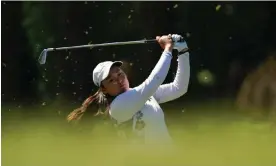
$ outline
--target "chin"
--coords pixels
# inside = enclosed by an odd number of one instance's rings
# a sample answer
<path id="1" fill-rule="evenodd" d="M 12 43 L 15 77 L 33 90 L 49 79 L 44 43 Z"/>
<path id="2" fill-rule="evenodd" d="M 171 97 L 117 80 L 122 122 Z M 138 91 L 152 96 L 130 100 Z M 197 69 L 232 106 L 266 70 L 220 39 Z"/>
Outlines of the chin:
<path id="1" fill-rule="evenodd" d="M 128 90 L 130 88 L 123 86 L 125 87 L 121 87 L 121 93 L 122 93 Z"/>
<path id="2" fill-rule="evenodd" d="M 123 88 L 122 87 L 121 92 L 124 92 L 128 90 L 128 88 Z"/>

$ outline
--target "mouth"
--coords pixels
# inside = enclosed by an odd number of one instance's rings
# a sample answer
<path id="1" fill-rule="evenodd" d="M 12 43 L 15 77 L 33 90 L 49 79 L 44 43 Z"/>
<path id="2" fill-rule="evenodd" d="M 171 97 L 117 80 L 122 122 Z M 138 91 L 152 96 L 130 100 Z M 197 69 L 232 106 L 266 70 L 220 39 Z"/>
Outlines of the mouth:
<path id="1" fill-rule="evenodd" d="M 126 86 L 126 84 L 120 84 L 120 86 L 119 84 L 120 88 L 124 89 Z"/>

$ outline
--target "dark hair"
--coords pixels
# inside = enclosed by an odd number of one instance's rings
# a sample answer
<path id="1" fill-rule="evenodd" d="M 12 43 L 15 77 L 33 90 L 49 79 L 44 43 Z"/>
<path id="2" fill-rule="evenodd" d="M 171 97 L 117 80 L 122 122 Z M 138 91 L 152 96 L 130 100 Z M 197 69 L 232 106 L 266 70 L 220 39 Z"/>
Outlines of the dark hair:
<path id="1" fill-rule="evenodd" d="M 97 116 L 102 115 L 106 117 L 109 117 L 109 112 L 108 114 L 109 108 L 109 106 L 111 102 L 114 98 L 114 97 L 107 95 L 106 95 L 99 89 L 96 93 L 90 96 L 82 103 L 81 107 L 78 108 L 71 112 L 67 117 L 67 121 L 70 122 L 75 121 L 79 121 L 82 117 L 86 111 L 89 105 L 95 101 L 95 102 L 98 106 L 98 109 L 95 115 L 93 116 Z"/>

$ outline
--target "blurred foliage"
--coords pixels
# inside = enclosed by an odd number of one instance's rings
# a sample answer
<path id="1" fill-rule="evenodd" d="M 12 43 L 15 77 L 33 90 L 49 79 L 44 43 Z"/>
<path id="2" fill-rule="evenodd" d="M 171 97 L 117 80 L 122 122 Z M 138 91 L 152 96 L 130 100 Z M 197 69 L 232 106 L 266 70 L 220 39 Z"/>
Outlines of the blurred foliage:
<path id="1" fill-rule="evenodd" d="M 268 51 L 275 49 L 274 43 L 275 35 L 275 12 L 273 7 L 276 3 L 264 2 L 159 2 L 99 2 L 89 1 L 85 2 L 2 2 L 3 12 L 4 37 L 3 41 L 2 67 L 4 75 L 2 101 L 13 102 L 16 97 L 16 102 L 41 100 L 49 102 L 56 99 L 66 99 L 80 102 L 92 92 L 96 90 L 93 84 L 91 74 L 96 64 L 105 60 L 124 60 L 132 86 L 139 84 L 147 77 L 158 59 L 161 51 L 158 45 L 143 45 L 95 48 L 96 49 L 85 49 L 50 52 L 45 65 L 38 65 L 37 60 L 40 53 L 44 48 L 119 41 L 135 40 L 147 38 L 153 38 L 157 35 L 172 33 L 182 34 L 187 40 L 191 55 L 191 77 L 189 91 L 185 100 L 200 100 L 206 98 L 235 97 L 245 76 L 268 56 Z M 198 73 L 207 69 L 215 80 L 206 84 L 210 80 L 198 79 Z M 172 81 L 175 74 L 177 61 L 173 61 L 166 82 Z M 19 50 L 16 52 L 10 49 L 11 42 Z M 30 91 L 35 87 L 35 93 L 25 93 Z M 18 62 L 18 58 L 9 57 L 19 57 L 25 60 Z M 16 16 L 14 20 L 10 19 L 12 15 Z M 17 89 L 7 88 L 11 85 Z M 27 66 L 22 68 L 18 63 Z M 22 26 L 17 26 L 18 22 Z M 25 38 L 20 37 L 25 35 Z"/>
<path id="2" fill-rule="evenodd" d="M 51 47 L 57 43 L 61 41 L 59 40 L 60 36 L 60 31 L 65 28 L 61 21 L 65 16 L 67 12 L 67 7 L 65 3 L 60 9 L 52 7 L 56 5 L 53 3 L 36 2 L 26 1 L 28 2 L 23 2 L 22 7 L 22 13 L 24 16 L 22 20 L 22 25 L 26 32 L 28 39 L 28 43 L 30 47 L 31 45 L 32 51 L 31 55 L 36 61 L 40 54 L 43 49 Z M 38 96 L 41 96 L 45 101 L 49 97 L 47 93 L 51 92 L 49 86 L 55 86 L 50 83 L 47 86 L 48 79 L 52 80 L 58 77 L 54 74 L 55 72 L 52 73 L 46 77 L 46 71 L 45 67 L 38 66 L 39 72 L 40 70 L 40 75 L 36 82 Z"/>
<path id="3" fill-rule="evenodd" d="M 170 114 L 166 117 L 170 132 L 175 141 L 175 147 L 174 151 L 162 146 L 154 147 L 150 146 L 146 147 L 125 144 L 125 142 L 119 139 L 111 128 L 98 120 L 91 118 L 77 126 L 71 126 L 64 120 L 67 114 L 74 106 L 69 103 L 66 105 L 37 106 L 36 108 L 15 108 L 9 111 L 4 110 L 5 117 L 2 121 L 2 164 L 6 166 L 21 165 L 35 166 L 40 165 L 91 165 L 116 165 L 114 166 L 130 165 L 200 165 L 204 166 L 215 165 L 219 166 L 224 165 L 274 165 L 276 161 L 274 151 L 276 147 L 275 123 L 266 119 L 253 119 L 232 110 L 229 105 L 219 104 L 214 105 L 208 104 L 199 104 L 191 106 L 185 106 L 185 112 L 181 111 L 184 105 L 165 106 L 165 113 L 174 112 L 174 115 Z M 22 109 L 26 113 L 22 115 Z"/>
<path id="4" fill-rule="evenodd" d="M 55 39 L 54 38 L 54 34 L 50 31 L 53 31 L 54 27 L 56 27 L 56 25 L 50 26 L 48 20 L 54 19 L 53 18 L 53 14 L 48 10 L 44 10 L 46 9 L 45 4 L 41 3 L 33 2 L 24 2 L 23 5 L 23 12 L 24 18 L 22 24 L 25 29 L 29 40 L 29 44 L 33 47 L 33 54 L 31 54 L 37 58 L 37 56 L 41 51 L 43 47 L 48 47 L 54 44 Z"/>
<path id="5" fill-rule="evenodd" d="M 243 83 L 237 97 L 237 106 L 242 110 L 248 110 L 252 111 L 252 113 L 257 115 L 258 116 L 276 117 L 276 55 L 274 51 L 262 64 L 261 63 L 257 69 L 248 74 Z M 261 112 L 259 111 L 262 110 Z"/>

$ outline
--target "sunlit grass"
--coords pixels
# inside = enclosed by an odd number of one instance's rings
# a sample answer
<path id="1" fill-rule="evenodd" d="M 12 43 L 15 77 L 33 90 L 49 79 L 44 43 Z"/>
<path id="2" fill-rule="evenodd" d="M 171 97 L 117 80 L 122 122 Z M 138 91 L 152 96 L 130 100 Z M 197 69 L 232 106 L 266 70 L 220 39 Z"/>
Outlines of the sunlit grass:
<path id="1" fill-rule="evenodd" d="M 100 121 L 90 124 L 88 118 L 81 127 L 68 125 L 64 118 L 68 112 L 68 108 L 63 107 L 59 113 L 56 112 L 57 107 L 50 106 L 48 107 L 38 107 L 33 111 L 32 108 L 21 108 L 20 112 L 25 111 L 25 114 L 10 111 L 2 114 L 2 166 L 32 166 L 65 165 L 69 166 L 108 165 L 116 166 L 125 165 L 135 166 L 142 165 L 187 165 L 191 166 L 240 165 L 248 165 L 252 166 L 259 165 L 271 166 L 276 164 L 275 150 L 276 148 L 276 129 L 271 126 L 272 122 L 265 120 L 255 120 L 249 117 L 215 107 L 211 111 L 211 107 L 193 108 L 187 108 L 184 112 L 179 108 L 167 106 L 165 109 L 169 128 L 172 136 L 175 140 L 175 149 L 164 149 L 161 147 L 140 147 L 120 144 Z M 38 113 L 31 113 L 36 111 L 41 111 Z M 52 115 L 46 115 L 46 111 Z M 170 110 L 174 114 L 168 114 Z M 2 112 L 6 110 L 2 108 Z"/>

